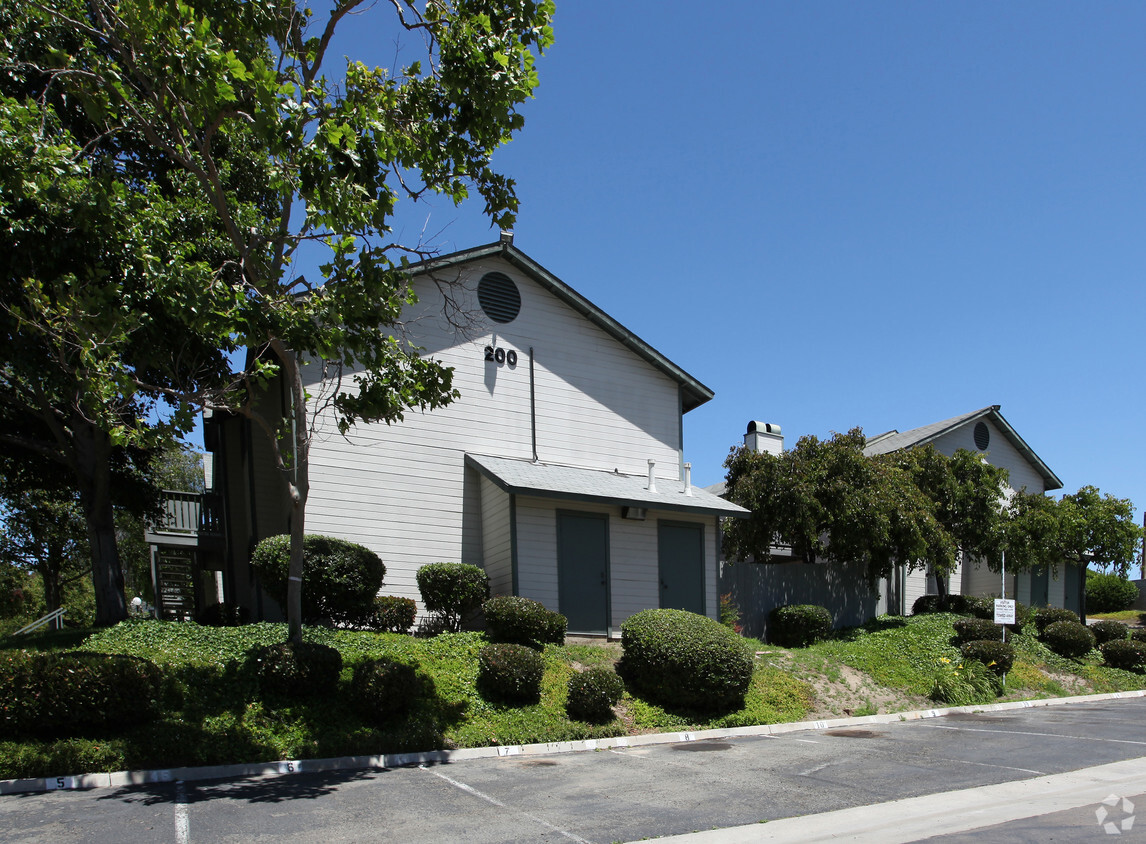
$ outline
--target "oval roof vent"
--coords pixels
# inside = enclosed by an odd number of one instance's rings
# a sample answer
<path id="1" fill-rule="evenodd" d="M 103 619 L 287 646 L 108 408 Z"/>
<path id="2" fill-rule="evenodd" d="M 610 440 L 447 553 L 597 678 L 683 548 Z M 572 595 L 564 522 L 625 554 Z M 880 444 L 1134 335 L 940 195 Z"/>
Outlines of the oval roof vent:
<path id="1" fill-rule="evenodd" d="M 981 451 L 986 451 L 990 442 L 990 432 L 988 426 L 980 420 L 975 427 L 973 434 L 976 447 Z"/>
<path id="2" fill-rule="evenodd" d="M 513 321 L 520 312 L 521 302 L 520 294 L 514 282 L 507 276 L 499 272 L 489 272 L 482 277 L 478 285 L 478 301 L 485 315 L 494 322 L 503 324 Z"/>

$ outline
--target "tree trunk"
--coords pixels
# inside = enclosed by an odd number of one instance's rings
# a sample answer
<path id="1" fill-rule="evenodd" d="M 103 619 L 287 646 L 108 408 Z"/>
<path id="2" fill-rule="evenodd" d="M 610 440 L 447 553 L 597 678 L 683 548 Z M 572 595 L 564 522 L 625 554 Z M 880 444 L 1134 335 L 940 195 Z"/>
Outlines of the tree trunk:
<path id="1" fill-rule="evenodd" d="M 57 545 L 49 544 L 47 550 L 47 558 L 37 566 L 43 582 L 46 613 L 50 613 L 60 608 L 62 604 L 62 589 L 60 578 L 63 565 L 63 549 Z"/>
<path id="2" fill-rule="evenodd" d="M 297 644 L 302 642 L 302 620 L 301 605 L 305 526 L 305 510 L 309 485 L 308 480 L 308 418 L 305 392 L 297 359 L 288 349 L 280 355 L 283 365 L 283 372 L 291 391 L 291 413 L 293 458 L 286 476 L 291 505 L 290 524 L 291 547 L 287 595 L 288 641 Z"/>
<path id="3" fill-rule="evenodd" d="M 934 578 L 936 586 L 936 593 L 942 602 L 947 597 L 948 593 L 947 585 L 945 581 L 945 577 L 940 575 L 935 569 L 931 569 L 931 573 Z"/>
<path id="4" fill-rule="evenodd" d="M 112 626 L 127 617 L 123 577 L 118 553 L 113 510 L 110 493 L 110 464 L 111 442 L 107 433 L 79 418 L 73 418 L 73 439 L 75 455 L 75 468 L 81 503 L 86 521 L 91 554 L 97 626 Z"/>

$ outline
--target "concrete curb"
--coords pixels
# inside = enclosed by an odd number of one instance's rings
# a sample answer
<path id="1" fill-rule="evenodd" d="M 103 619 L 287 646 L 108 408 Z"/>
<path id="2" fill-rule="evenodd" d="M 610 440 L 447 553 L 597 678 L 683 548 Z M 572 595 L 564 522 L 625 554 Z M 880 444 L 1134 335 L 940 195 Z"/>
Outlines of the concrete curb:
<path id="1" fill-rule="evenodd" d="M 354 770 L 363 770 L 444 764 L 474 759 L 520 756 L 536 756 L 739 737 L 772 736 L 803 731 L 928 719 L 954 713 L 978 713 L 1146 697 L 1146 689 L 1123 692 L 921 710 L 898 713 L 777 724 L 628 736 L 601 739 L 366 756 L 356 756 L 325 759 L 284 760 L 272 762 L 102 773 L 0 781 L 0 795 L 131 786 L 182 781 L 234 779 Z"/>

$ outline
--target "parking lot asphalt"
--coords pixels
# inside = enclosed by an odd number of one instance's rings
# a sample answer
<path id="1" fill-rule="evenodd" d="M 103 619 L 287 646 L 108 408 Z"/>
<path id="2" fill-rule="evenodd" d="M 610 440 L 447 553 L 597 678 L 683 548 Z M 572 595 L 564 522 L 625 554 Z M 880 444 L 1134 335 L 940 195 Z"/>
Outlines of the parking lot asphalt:
<path id="1" fill-rule="evenodd" d="M 1146 697 L 1127 698 L 1040 708 L 956 714 L 930 719 L 837 725 L 773 735 L 737 736 L 556 754 L 529 753 L 414 766 L 80 790 L 0 796 L 0 839 L 5 841 L 148 842 L 272 841 L 331 842 L 343 841 L 464 842 L 556 841 L 609 842 L 691 834 L 699 841 L 804 840 L 918 840 L 932 836 L 995 835 L 1044 834 L 1052 823 L 1061 840 L 1107 839 L 1096 813 L 1108 796 L 1136 801 L 1146 784 Z M 1119 801 L 1108 813 L 1123 822 L 1131 816 Z M 1141 830 L 1118 830 L 1122 840 L 1146 831 L 1146 820 Z"/>

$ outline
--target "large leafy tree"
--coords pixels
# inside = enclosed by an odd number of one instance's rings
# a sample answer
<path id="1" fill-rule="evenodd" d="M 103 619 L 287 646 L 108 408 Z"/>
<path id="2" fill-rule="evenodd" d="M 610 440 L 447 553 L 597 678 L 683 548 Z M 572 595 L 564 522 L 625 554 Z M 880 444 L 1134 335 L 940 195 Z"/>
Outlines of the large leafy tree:
<path id="1" fill-rule="evenodd" d="M 407 408 L 433 409 L 454 398 L 449 369 L 418 354 L 393 327 L 413 297 L 405 267 L 409 258 L 427 256 L 425 244 L 394 239 L 389 229 L 397 202 L 440 193 L 457 204 L 476 192 L 492 222 L 506 226 L 518 207 L 512 181 L 492 170 L 491 157 L 525 122 L 518 109 L 536 87 L 535 55 L 551 43 L 550 0 L 432 0 L 421 7 L 399 0 L 376 9 L 361 0 L 337 0 L 321 14 L 285 2 L 49 0 L 26 11 L 4 42 L 21 56 L 4 62 L 32 91 L 6 99 L 15 145 L 26 151 L 17 167 L 37 175 L 31 197 L 16 172 L 13 192 L 36 210 L 66 208 L 94 194 L 93 227 L 115 244 L 114 272 L 92 279 L 76 268 L 45 297 L 36 295 L 43 277 L 33 270 L 11 276 L 29 303 L 25 317 L 54 351 L 79 337 L 97 337 L 96 347 L 83 344 L 87 391 L 99 408 L 129 401 L 127 416 L 139 420 L 139 402 L 167 401 L 180 411 L 194 405 L 244 414 L 269 435 L 290 502 L 292 553 L 287 610 L 293 640 L 301 637 L 300 596 L 311 412 L 322 403 L 345 431 L 358 420 L 395 422 Z M 376 26 L 379 40 L 400 40 L 403 57 L 416 49 L 421 56 L 390 71 L 349 60 L 327 75 L 328 50 L 340 27 Z M 302 366 L 315 364 L 335 387 L 321 402 L 307 402 Z M 296 274 L 294 261 L 307 248 L 326 251 L 316 278 Z M 283 386 L 286 419 L 262 411 L 267 383 Z M 140 336 L 152 337 L 152 359 L 122 353 Z M 100 415 L 96 429 L 121 437 L 132 428 Z M 51 183 L 61 177 L 71 193 L 55 201 Z M 111 152 L 96 162 L 89 153 L 108 145 Z M 251 352 L 238 364 L 234 352 L 245 345 Z"/>
<path id="2" fill-rule="evenodd" d="M 955 567 L 957 543 L 936 516 L 935 504 L 916 483 L 912 472 L 893 461 L 864 456 L 865 437 L 858 428 L 824 441 L 812 436 L 801 437 L 795 448 L 778 455 L 758 453 L 743 447 L 733 449 L 726 461 L 728 499 L 753 511 L 748 519 L 728 520 L 725 525 L 724 552 L 733 559 L 769 562 L 776 546 L 790 546 L 794 555 L 810 561 L 820 558 L 864 563 L 872 580 L 889 575 L 898 561 L 914 568 L 927 566 L 943 574 Z"/>
<path id="3" fill-rule="evenodd" d="M 1065 564 L 1078 565 L 1084 583 L 1088 567 L 1093 564 L 1102 569 L 1110 569 L 1125 578 L 1142 539 L 1142 530 L 1134 520 L 1134 507 L 1130 499 L 1120 499 L 1088 485 L 1057 500 L 1044 496 L 1020 492 L 1012 499 L 1009 516 L 1007 565 L 1022 568 L 1044 567 L 1055 576 Z"/>
<path id="4" fill-rule="evenodd" d="M 75 496 L 68 498 L 40 490 L 25 491 L 15 499 L 8 501 L 3 523 L 0 527 L 0 562 L 27 573 L 35 573 L 41 577 L 46 611 L 51 612 L 63 606 L 65 589 L 75 580 L 89 576 L 91 568 L 85 521 Z"/>
<path id="5" fill-rule="evenodd" d="M 213 280 L 227 275 L 225 257 L 234 252 L 221 237 L 209 204 L 183 190 L 186 178 L 154 152 L 140 129 L 111 123 L 100 99 L 79 94 L 84 84 L 96 85 L 110 46 L 67 15 L 83 15 L 85 3 L 16 9 L 15 3 L 0 5 L 0 220 L 0 302 L 0 460 L 10 501 L 27 491 L 50 491 L 62 500 L 76 495 L 86 523 L 99 623 L 112 623 L 126 614 L 114 514 L 117 504 L 138 513 L 146 504 L 138 495 L 148 453 L 191 420 L 188 408 L 175 406 L 164 424 L 153 422 L 164 394 L 220 383 L 224 358 L 217 341 L 195 327 L 196 315 Z M 220 143 L 221 154 L 230 161 L 237 159 Z"/>
<path id="6" fill-rule="evenodd" d="M 989 464 L 980 453 L 958 448 L 951 456 L 941 454 L 930 444 L 893 453 L 876 458 L 890 462 L 908 472 L 915 484 L 931 504 L 934 516 L 957 549 L 964 562 L 984 563 L 997 572 L 1001 564 L 1007 525 L 1005 498 L 1009 475 L 1006 469 Z M 938 590 L 943 594 L 945 583 L 944 572 L 934 570 Z"/>

